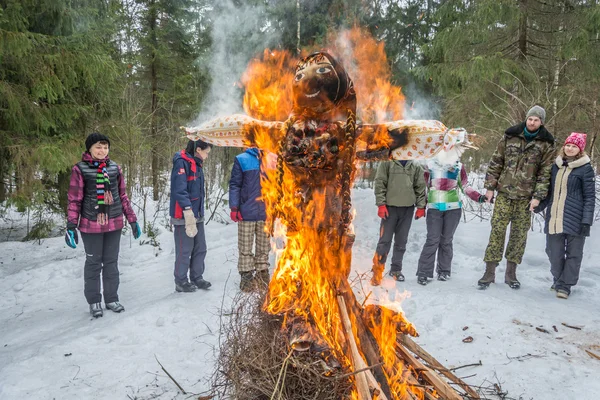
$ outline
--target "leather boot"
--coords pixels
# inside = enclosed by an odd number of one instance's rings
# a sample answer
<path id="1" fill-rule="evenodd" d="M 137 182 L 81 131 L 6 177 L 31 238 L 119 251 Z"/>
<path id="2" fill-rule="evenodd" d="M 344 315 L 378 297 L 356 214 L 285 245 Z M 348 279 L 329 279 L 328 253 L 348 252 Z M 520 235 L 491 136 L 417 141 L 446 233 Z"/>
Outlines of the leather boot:
<path id="1" fill-rule="evenodd" d="M 507 264 L 505 274 L 505 283 L 509 285 L 512 289 L 519 289 L 520 287 L 520 283 L 517 278 L 516 276 L 516 272 L 517 264 L 513 262 L 507 261 Z"/>
<path id="2" fill-rule="evenodd" d="M 490 284 L 495 282 L 495 272 L 496 268 L 499 264 L 495 262 L 486 262 L 486 269 L 484 274 L 482 278 L 478 281 L 478 285 L 481 287 L 488 287 Z"/>
<path id="3" fill-rule="evenodd" d="M 373 264 L 372 269 L 373 275 L 371 281 L 371 285 L 374 286 L 378 286 L 381 284 L 384 268 L 385 270 L 385 264 L 380 261 L 381 257 L 376 253 L 373 258 Z"/>
<path id="4" fill-rule="evenodd" d="M 249 292 L 253 291 L 255 287 L 254 280 L 253 272 L 251 271 L 240 272 L 241 279 L 240 282 L 240 290 L 244 292 Z"/>
<path id="5" fill-rule="evenodd" d="M 256 271 L 255 278 L 256 283 L 260 288 L 264 288 L 268 287 L 270 279 L 270 275 L 268 270 L 267 269 L 263 270 Z"/>

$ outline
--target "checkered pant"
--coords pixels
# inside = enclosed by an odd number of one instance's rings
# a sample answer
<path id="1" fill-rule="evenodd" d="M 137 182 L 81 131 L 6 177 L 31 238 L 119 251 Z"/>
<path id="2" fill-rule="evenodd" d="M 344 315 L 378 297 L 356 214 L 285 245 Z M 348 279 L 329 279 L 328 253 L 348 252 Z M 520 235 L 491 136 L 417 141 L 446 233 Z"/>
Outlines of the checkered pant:
<path id="1" fill-rule="evenodd" d="M 238 247 L 239 251 L 238 268 L 239 272 L 243 272 L 267 270 L 269 266 L 268 258 L 270 249 L 270 243 L 269 238 L 265 230 L 265 221 L 241 221 L 236 224 L 238 224 Z M 255 252 L 253 255 L 253 244 L 255 244 Z"/>

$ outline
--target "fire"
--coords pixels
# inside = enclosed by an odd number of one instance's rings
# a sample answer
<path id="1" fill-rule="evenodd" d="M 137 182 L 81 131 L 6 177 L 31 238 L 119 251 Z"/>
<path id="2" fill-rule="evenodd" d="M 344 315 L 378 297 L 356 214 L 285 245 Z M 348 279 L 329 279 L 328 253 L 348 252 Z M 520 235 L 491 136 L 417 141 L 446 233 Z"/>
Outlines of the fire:
<path id="1" fill-rule="evenodd" d="M 267 312 L 286 316 L 282 328 L 290 333 L 291 345 L 303 350 L 307 344 L 329 351 L 348 371 L 352 369 L 352 363 L 338 304 L 339 291 L 349 287 L 347 279 L 350 273 L 351 249 L 354 239 L 353 231 L 340 229 L 341 210 L 331 207 L 331 199 L 342 196 L 334 178 L 324 170 L 316 170 L 309 178 L 316 184 L 307 189 L 290 165 L 263 157 L 266 175 L 263 181 L 263 198 L 267 206 L 267 226 L 273 234 L 285 235 L 285 247 L 277 250 L 277 263 L 264 307 Z M 357 118 L 371 123 L 402 118 L 404 101 L 401 89 L 390 82 L 391 75 L 383 47 L 363 31 L 357 28 L 331 39 L 330 52 L 340 59 L 354 81 L 358 95 Z M 248 115 L 261 120 L 284 121 L 282 137 L 291 124 L 288 119 L 293 104 L 291 87 L 296 59 L 286 52 L 265 50 L 261 58 L 251 62 L 241 81 L 245 85 L 244 108 Z M 424 392 L 407 383 L 406 368 L 395 353 L 396 337 L 400 331 L 416 333 L 400 312 L 391 308 L 369 306 L 365 309 L 370 321 L 369 328 L 381 351 L 385 373 L 395 398 L 404 400 L 410 390 L 413 398 L 422 398 Z M 276 154 L 281 140 L 258 128 L 253 138 L 260 148 Z M 360 349 L 360 340 L 357 321 L 352 320 L 353 335 Z M 348 178 L 354 180 L 355 165 Z M 277 217 L 282 225 L 274 223 Z M 358 398 L 356 391 L 351 397 Z"/>

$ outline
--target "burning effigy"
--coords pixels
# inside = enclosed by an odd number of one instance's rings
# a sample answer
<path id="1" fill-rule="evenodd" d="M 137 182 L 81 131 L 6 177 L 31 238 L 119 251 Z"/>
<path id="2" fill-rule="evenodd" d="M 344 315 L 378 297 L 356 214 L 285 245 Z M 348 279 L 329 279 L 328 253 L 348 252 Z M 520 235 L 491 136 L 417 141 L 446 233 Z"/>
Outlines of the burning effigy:
<path id="1" fill-rule="evenodd" d="M 360 92 L 341 62 L 329 52 L 318 51 L 301 58 L 293 68 L 290 54 L 265 51 L 263 59 L 251 62 L 245 77 L 246 90 L 244 106 L 247 113 L 216 118 L 196 126 L 183 128 L 191 140 L 201 139 L 217 146 L 252 146 L 277 155 L 276 168 L 266 169 L 261 193 L 267 206 L 267 226 L 272 234 L 284 235 L 285 242 L 265 296 L 258 308 L 247 302 L 241 302 L 221 357 L 232 357 L 221 365 L 221 395 L 239 399 L 462 399 L 461 395 L 437 375 L 436 369 L 455 382 L 472 398 L 479 398 L 475 392 L 452 374 L 409 338 L 418 332 L 400 311 L 379 305 L 359 303 L 348 281 L 354 237 L 350 194 L 358 160 L 424 159 L 452 149 L 461 149 L 470 143 L 464 129 L 448 129 L 440 121 L 395 119 L 385 122 L 384 117 L 400 117 L 401 91 L 388 83 L 373 81 L 390 94 L 385 101 L 369 92 L 370 103 L 360 103 Z M 357 103 L 362 112 L 357 117 Z M 376 102 L 386 103 L 378 109 Z"/>

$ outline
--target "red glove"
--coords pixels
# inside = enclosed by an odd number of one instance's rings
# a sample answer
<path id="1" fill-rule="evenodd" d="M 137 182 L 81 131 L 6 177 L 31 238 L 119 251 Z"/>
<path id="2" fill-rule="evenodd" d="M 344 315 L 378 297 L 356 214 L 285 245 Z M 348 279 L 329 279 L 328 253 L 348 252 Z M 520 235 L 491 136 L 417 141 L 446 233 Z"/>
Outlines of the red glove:
<path id="1" fill-rule="evenodd" d="M 232 209 L 231 207 L 230 217 L 232 220 L 232 221 L 236 222 L 243 221 L 243 219 L 241 213 L 238 209 L 237 207 L 233 207 Z"/>
<path id="2" fill-rule="evenodd" d="M 423 217 L 425 217 L 426 213 L 426 212 L 425 208 L 417 208 L 416 212 L 415 213 L 415 220 L 417 220 Z"/>
<path id="3" fill-rule="evenodd" d="M 386 219 L 389 215 L 389 213 L 386 205 L 382 205 L 378 206 L 378 216 L 383 219 Z"/>

